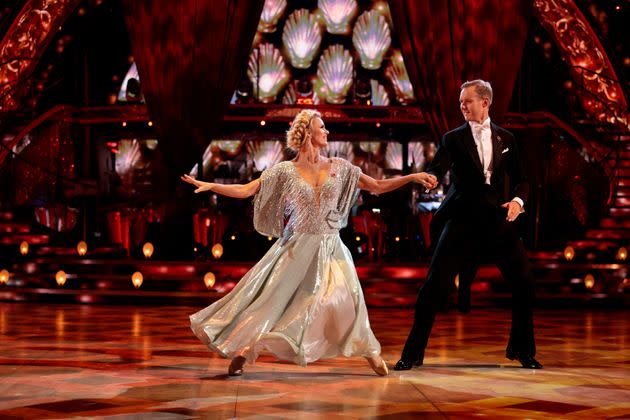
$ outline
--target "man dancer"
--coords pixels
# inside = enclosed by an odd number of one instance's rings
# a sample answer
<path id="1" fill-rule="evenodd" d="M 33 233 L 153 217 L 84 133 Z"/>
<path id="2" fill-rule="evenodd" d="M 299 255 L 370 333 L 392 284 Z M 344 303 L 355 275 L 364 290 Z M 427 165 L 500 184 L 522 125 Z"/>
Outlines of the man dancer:
<path id="1" fill-rule="evenodd" d="M 534 337 L 532 307 L 534 296 L 534 281 L 524 246 L 512 223 L 521 213 L 529 191 L 513 135 L 490 121 L 489 110 L 493 98 L 491 84 L 481 79 L 461 84 L 460 107 L 466 123 L 444 135 L 435 157 L 428 171 L 441 180 L 447 171 L 451 171 L 452 184 L 444 201 L 433 218 L 432 229 L 440 232 L 426 282 L 419 292 L 415 307 L 414 321 L 400 359 L 395 366 L 394 370 L 407 370 L 423 364 L 424 354 L 437 311 L 447 298 L 448 289 L 456 274 L 467 267 L 470 262 L 489 256 L 495 261 L 505 280 L 512 285 L 512 326 L 505 356 L 511 360 L 518 360 L 524 368 L 539 369 L 543 367 L 534 357 L 536 351 Z M 512 195 L 505 194 L 506 174 L 515 188 Z"/>

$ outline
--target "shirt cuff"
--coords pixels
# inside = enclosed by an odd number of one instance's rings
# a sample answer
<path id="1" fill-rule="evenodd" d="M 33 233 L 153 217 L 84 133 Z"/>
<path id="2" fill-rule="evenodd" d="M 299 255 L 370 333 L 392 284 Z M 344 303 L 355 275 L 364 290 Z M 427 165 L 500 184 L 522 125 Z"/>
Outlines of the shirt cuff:
<path id="1" fill-rule="evenodd" d="M 522 199 L 518 197 L 514 197 L 511 201 L 514 201 L 518 203 L 521 207 L 521 213 L 524 213 L 524 203 Z"/>

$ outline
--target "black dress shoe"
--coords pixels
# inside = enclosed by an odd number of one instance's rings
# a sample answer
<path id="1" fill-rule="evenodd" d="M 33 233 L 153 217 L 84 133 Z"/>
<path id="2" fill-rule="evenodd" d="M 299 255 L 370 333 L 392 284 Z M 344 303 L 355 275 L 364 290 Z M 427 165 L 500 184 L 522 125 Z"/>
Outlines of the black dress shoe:
<path id="1" fill-rule="evenodd" d="M 510 360 L 516 360 L 520 362 L 523 368 L 532 369 L 541 369 L 543 368 L 542 364 L 537 361 L 534 357 L 530 356 L 525 356 L 510 352 L 506 352 L 506 357 Z"/>
<path id="2" fill-rule="evenodd" d="M 400 359 L 396 364 L 394 367 L 394 370 L 399 371 L 406 370 L 410 370 L 413 366 L 418 367 L 422 365 L 423 363 L 422 359 L 419 359 L 415 361 L 410 361 L 402 359 Z"/>
<path id="3" fill-rule="evenodd" d="M 413 362 L 402 359 L 401 359 L 395 364 L 394 369 L 396 371 L 410 370 L 413 366 Z"/>

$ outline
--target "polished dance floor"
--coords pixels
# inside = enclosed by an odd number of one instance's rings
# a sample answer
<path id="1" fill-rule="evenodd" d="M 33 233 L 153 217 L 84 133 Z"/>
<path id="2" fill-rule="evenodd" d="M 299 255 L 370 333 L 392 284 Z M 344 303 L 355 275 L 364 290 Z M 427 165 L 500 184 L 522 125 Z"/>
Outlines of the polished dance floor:
<path id="1" fill-rule="evenodd" d="M 132 418 L 136 419 L 199 418 L 481 418 L 630 418 L 630 316 L 626 310 L 537 310 L 538 359 L 546 366 L 541 372 L 522 369 L 504 358 L 504 346 L 510 322 L 507 309 L 475 309 L 468 315 L 453 313 L 439 316 L 423 367 L 402 373 L 392 371 L 388 377 L 377 377 L 362 358 L 324 360 L 304 368 L 263 357 L 253 366 L 247 366 L 244 377 L 227 377 L 227 361 L 205 350 L 188 329 L 188 314 L 198 309 L 191 307 L 155 307 L 60 305 L 25 303 L 0 303 L 0 418 Z M 410 310 L 380 309 L 370 311 L 373 328 L 382 345 L 386 360 L 395 363 L 410 323 Z"/>

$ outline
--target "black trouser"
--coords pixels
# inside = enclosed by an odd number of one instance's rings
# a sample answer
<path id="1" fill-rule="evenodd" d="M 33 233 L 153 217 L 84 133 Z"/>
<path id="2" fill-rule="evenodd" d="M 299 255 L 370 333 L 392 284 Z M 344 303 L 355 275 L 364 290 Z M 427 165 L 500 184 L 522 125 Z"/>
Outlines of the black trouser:
<path id="1" fill-rule="evenodd" d="M 447 298 L 450 285 L 455 277 L 471 258 L 477 259 L 483 256 L 490 256 L 496 263 L 504 279 L 510 284 L 512 291 L 512 324 L 508 346 L 512 351 L 521 355 L 535 356 L 536 351 L 534 338 L 532 306 L 534 298 L 534 281 L 525 249 L 521 239 L 511 223 L 505 221 L 505 211 L 497 210 L 483 214 L 479 217 L 469 217 L 449 220 L 444 227 L 434 253 L 429 269 L 426 282 L 419 292 L 415 307 L 414 321 L 403 351 L 401 358 L 408 361 L 422 360 L 435 318 L 436 312 Z"/>

